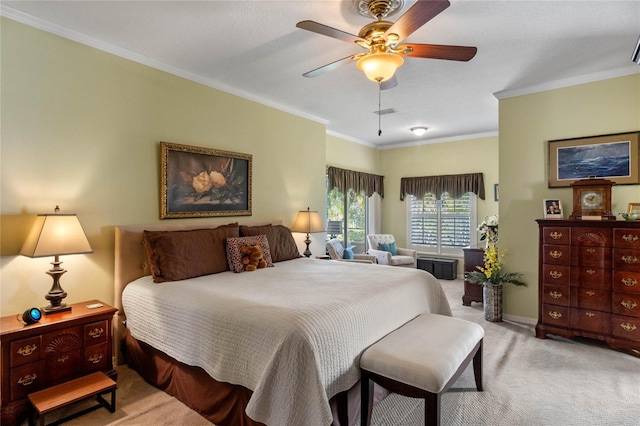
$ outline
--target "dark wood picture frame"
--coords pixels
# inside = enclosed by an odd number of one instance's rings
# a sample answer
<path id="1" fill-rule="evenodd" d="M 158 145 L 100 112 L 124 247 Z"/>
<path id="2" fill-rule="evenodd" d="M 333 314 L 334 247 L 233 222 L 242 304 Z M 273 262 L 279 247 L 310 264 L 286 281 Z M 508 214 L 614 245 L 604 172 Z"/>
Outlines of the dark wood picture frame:
<path id="1" fill-rule="evenodd" d="M 625 184 L 640 184 L 639 132 L 624 133 L 560 140 L 549 141 L 548 146 L 549 169 L 548 188 L 561 187 L 569 187 L 575 181 L 592 177 L 610 179 L 618 185 Z"/>
<path id="2" fill-rule="evenodd" d="M 160 141 L 161 161 L 161 219 L 227 216 L 248 216 L 252 214 L 252 155 Z"/>

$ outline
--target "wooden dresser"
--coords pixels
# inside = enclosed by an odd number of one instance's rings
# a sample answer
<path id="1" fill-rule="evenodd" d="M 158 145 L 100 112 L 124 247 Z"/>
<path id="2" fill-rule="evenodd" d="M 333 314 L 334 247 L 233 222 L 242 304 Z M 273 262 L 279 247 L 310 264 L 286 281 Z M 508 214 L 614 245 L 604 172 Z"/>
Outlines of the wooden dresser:
<path id="1" fill-rule="evenodd" d="M 539 317 L 536 329 L 536 337 L 544 338 L 549 334 L 570 338 L 580 336 L 602 340 L 613 348 L 640 351 L 640 222 L 626 221 L 537 220 L 539 227 Z"/>
<path id="2" fill-rule="evenodd" d="M 484 248 L 463 248 L 464 258 L 464 273 L 475 271 L 477 271 L 477 266 L 483 266 L 484 262 Z M 464 282 L 464 293 L 462 297 L 462 303 L 466 306 L 470 306 L 472 302 L 478 302 L 483 303 L 483 289 L 481 285 L 476 284 L 469 282 L 465 279 Z"/>
<path id="3" fill-rule="evenodd" d="M 0 318 L 1 378 L 1 411 L 0 423 L 7 426 L 20 424 L 28 412 L 27 394 L 100 370 L 116 381 L 117 372 L 113 369 L 112 354 L 112 318 L 117 309 L 105 304 L 101 307 L 90 309 L 86 305 L 102 302 L 93 300 L 71 305 L 72 310 L 42 316 L 40 322 L 30 325 L 23 325 L 15 314 Z"/>

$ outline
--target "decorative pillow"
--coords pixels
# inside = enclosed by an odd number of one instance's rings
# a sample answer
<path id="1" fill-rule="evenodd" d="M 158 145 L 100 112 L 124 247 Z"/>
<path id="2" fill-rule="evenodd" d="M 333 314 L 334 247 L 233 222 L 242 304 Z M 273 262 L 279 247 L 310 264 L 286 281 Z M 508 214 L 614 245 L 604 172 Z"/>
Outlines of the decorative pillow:
<path id="1" fill-rule="evenodd" d="M 229 270 L 226 258 L 225 241 L 229 238 L 239 236 L 239 229 L 237 223 L 209 229 L 183 230 L 177 231 L 144 231 L 144 242 L 151 271 L 154 282 L 176 281 L 194 277 L 222 272 Z"/>
<path id="2" fill-rule="evenodd" d="M 272 262 L 278 262 L 297 258 L 301 257 L 296 243 L 293 237 L 290 229 L 285 226 L 281 225 L 249 226 L 241 225 L 239 231 L 241 237 L 245 236 L 266 235 L 269 245 Z"/>
<path id="3" fill-rule="evenodd" d="M 347 247 L 349 248 L 345 248 L 343 254 L 343 259 L 354 259 L 355 256 L 354 255 L 353 248 L 351 247 Z"/>
<path id="4" fill-rule="evenodd" d="M 226 250 L 229 269 L 234 272 L 239 273 L 244 271 L 244 265 L 242 260 L 243 256 L 241 250 L 242 246 L 252 246 L 258 244 L 262 252 L 267 267 L 272 267 L 273 265 L 268 240 L 265 234 L 253 236 L 228 238 L 226 242 Z"/>
<path id="5" fill-rule="evenodd" d="M 396 243 L 394 242 L 392 243 L 378 243 L 378 250 L 389 252 L 394 256 L 397 255 L 397 250 Z"/>

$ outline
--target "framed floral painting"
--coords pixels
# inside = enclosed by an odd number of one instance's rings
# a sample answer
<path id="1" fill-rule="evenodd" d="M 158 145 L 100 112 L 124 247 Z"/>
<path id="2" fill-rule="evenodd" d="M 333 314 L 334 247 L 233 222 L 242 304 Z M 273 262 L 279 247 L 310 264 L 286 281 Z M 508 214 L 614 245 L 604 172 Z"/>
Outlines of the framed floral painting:
<path id="1" fill-rule="evenodd" d="M 224 216 L 244 216 L 251 215 L 252 191 L 252 155 L 166 142 L 160 142 L 161 158 L 161 219 Z"/>

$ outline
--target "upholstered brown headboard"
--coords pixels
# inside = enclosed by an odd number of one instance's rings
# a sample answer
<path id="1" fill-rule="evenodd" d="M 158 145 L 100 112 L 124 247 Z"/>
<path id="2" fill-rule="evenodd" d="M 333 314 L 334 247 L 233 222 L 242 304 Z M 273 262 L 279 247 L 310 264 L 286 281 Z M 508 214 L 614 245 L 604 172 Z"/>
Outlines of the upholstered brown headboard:
<path id="1" fill-rule="evenodd" d="M 122 307 L 122 293 L 127 284 L 138 278 L 151 274 L 143 241 L 143 234 L 144 230 L 157 231 L 170 231 L 214 228 L 233 221 L 231 220 L 227 222 L 211 224 L 195 223 L 177 223 L 142 225 L 115 226 L 115 257 L 114 280 L 114 305 L 118 310 L 114 324 L 114 351 L 117 363 L 121 364 L 120 341 L 124 332 L 124 323 L 126 316 Z M 255 221 L 240 222 L 241 225 L 257 226 L 270 224 L 275 225 L 283 224 L 281 220 L 267 221 Z"/>

